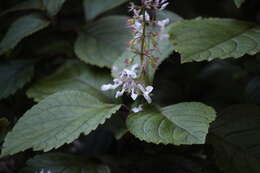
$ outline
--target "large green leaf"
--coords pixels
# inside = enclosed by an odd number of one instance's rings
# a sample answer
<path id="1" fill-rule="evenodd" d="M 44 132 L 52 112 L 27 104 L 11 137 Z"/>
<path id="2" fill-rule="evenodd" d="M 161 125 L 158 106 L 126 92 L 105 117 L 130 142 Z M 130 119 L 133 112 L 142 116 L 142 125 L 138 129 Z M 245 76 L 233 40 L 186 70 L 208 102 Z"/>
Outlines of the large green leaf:
<path id="1" fill-rule="evenodd" d="M 98 21 L 86 27 L 84 31 L 80 33 L 78 38 L 75 44 L 75 51 L 78 57 L 85 62 L 102 67 L 106 66 L 107 67 L 111 67 L 114 62 L 123 52 L 126 48 L 127 42 L 130 38 L 130 34 L 126 24 L 128 18 L 123 16 L 109 16 Z"/>
<path id="2" fill-rule="evenodd" d="M 0 44 L 0 55 L 11 49 L 13 49 L 20 41 L 26 37 L 31 35 L 36 32 L 48 26 L 49 25 L 49 21 L 46 20 L 41 17 L 41 16 L 31 14 L 33 15 L 30 15 L 24 16 L 15 21 L 10 27 L 7 33 L 3 39 Z"/>
<path id="3" fill-rule="evenodd" d="M 48 169 L 52 173 L 110 173 L 110 170 L 108 166 L 102 164 L 98 164 L 87 160 L 83 157 L 80 157 L 68 154 L 60 153 L 47 153 L 49 154 L 45 154 L 37 156 L 36 156 L 28 161 L 27 164 L 28 166 L 21 172 L 24 173 L 35 173 L 36 171 L 41 172 L 39 171 L 43 170 L 47 173 Z"/>
<path id="4" fill-rule="evenodd" d="M 235 3 L 238 9 L 239 7 L 240 9 L 241 5 L 246 1 L 244 0 L 234 0 Z"/>
<path id="5" fill-rule="evenodd" d="M 130 115 L 127 121 L 127 125 L 130 132 L 138 138 L 147 142 L 151 142 L 157 144 L 161 143 L 166 144 L 173 144 L 177 145 L 184 144 L 204 144 L 206 136 L 208 132 L 209 125 L 215 118 L 215 112 L 212 108 L 201 103 L 192 102 L 188 103 L 182 103 L 165 107 L 158 110 L 152 109 L 151 108 L 139 113 Z"/>
<path id="6" fill-rule="evenodd" d="M 39 101 L 50 95 L 54 94 L 54 93 L 66 90 L 76 90 L 85 91 L 89 94 L 104 101 L 114 101 L 114 92 L 102 92 L 100 88 L 103 84 L 111 83 L 111 78 L 108 70 L 103 69 L 103 70 L 98 69 L 98 68 L 87 65 L 78 61 L 69 61 L 59 68 L 55 73 L 50 76 L 44 78 L 35 83 L 28 91 L 27 94 L 29 97 L 34 98 L 35 101 Z"/>
<path id="7" fill-rule="evenodd" d="M 48 151 L 54 148 L 57 148 L 66 143 L 70 143 L 79 137 L 80 133 L 88 134 L 93 130 L 97 128 L 97 126 L 104 123 L 106 119 L 111 117 L 111 115 L 117 111 L 122 105 L 107 104 L 90 95 L 86 92 L 76 91 L 65 91 L 57 93 L 46 98 L 26 112 L 18 122 L 17 122 L 12 131 L 7 134 L 3 147 L 2 156 L 10 155 L 32 148 L 36 151 L 41 150 Z"/>
<path id="8" fill-rule="evenodd" d="M 86 20 L 91 20 L 93 19 L 102 13 L 108 10 L 120 5 L 128 0 L 95 0 L 85 0 L 83 1 L 85 16 Z"/>
<path id="9" fill-rule="evenodd" d="M 260 27 L 252 23 L 245 22 L 231 19 L 219 19 L 215 18 L 209 19 L 203 19 L 200 18 L 192 20 L 186 20 L 178 22 L 172 24 L 170 29 L 171 39 L 173 43 L 175 50 L 180 53 L 182 57 L 181 61 L 184 63 L 186 62 L 207 60 L 210 61 L 216 58 L 220 58 L 223 59 L 232 57 L 234 58 L 238 58 L 246 54 L 253 55 L 260 51 Z"/>
<path id="10" fill-rule="evenodd" d="M 50 14 L 52 16 L 56 15 L 58 13 L 62 6 L 65 2 L 67 0 L 42 0 L 45 7 L 46 7 L 48 14 Z"/>
<path id="11" fill-rule="evenodd" d="M 30 61 L 21 60 L 18 60 L 14 61 L 2 61 L 0 64 L 0 99 L 5 98 L 12 94 L 14 94 L 17 90 L 21 88 L 29 81 L 30 81 L 34 73 L 34 67 L 32 62 Z"/>
<path id="12" fill-rule="evenodd" d="M 216 151 L 216 157 L 219 165 L 225 172 L 232 173 L 243 173 L 247 172 L 254 173 L 260 173 L 260 111 L 260 107 L 253 105 L 236 105 L 230 107 L 226 109 L 219 115 L 217 119 L 213 124 L 211 131 L 212 135 L 210 135 L 209 141 L 214 147 Z"/>

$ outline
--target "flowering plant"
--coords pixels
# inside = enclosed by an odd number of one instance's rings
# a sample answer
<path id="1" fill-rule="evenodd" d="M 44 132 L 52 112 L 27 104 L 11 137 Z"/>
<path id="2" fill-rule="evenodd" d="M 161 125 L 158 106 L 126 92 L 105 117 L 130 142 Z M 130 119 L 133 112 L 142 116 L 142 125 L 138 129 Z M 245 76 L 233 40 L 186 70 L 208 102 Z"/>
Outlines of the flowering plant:
<path id="1" fill-rule="evenodd" d="M 258 138 L 260 108 L 258 96 L 259 74 L 260 28 L 255 22 L 246 22 L 235 19 L 211 18 L 200 17 L 193 19 L 185 19 L 174 12 L 175 11 L 189 18 L 203 14 L 217 16 L 232 16 L 247 18 L 254 13 L 250 20 L 256 20 L 257 10 L 250 9 L 250 14 L 242 15 L 248 4 L 256 1 L 236 0 L 231 9 L 232 1 L 196 2 L 196 9 L 194 2 L 187 0 L 84 0 L 80 1 L 58 0 L 24 0 L 20 3 L 16 0 L 0 1 L 0 17 L 2 21 L 0 28 L 0 55 L 2 59 L 0 63 L 0 139 L 1 145 L 0 172 L 15 173 L 33 173 L 130 172 L 189 172 L 193 173 L 216 172 L 217 166 L 226 172 L 259 173 L 259 143 Z M 231 60 L 231 58 L 242 58 L 241 60 Z M 247 7 L 258 7 L 252 4 Z M 202 5 L 203 9 L 198 8 Z"/>

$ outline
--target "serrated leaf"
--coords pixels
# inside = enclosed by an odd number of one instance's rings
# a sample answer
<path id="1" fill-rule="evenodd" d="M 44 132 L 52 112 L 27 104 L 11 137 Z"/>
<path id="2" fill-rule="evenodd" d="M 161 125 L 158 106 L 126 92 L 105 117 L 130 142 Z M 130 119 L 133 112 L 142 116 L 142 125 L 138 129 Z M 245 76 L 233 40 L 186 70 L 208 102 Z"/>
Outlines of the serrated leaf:
<path id="1" fill-rule="evenodd" d="M 85 172 L 90 173 L 110 173 L 110 171 L 109 167 L 103 164 L 99 164 L 86 160 L 86 158 L 62 153 L 47 153 L 49 154 L 45 154 L 37 156 L 36 156 L 28 161 L 27 164 L 28 166 L 21 172 L 24 173 L 35 173 L 36 171 L 41 172 L 39 171 L 44 170 L 45 172 L 49 171 L 52 173 L 81 173 Z"/>
<path id="2" fill-rule="evenodd" d="M 86 20 L 91 20 L 95 18 L 99 15 L 113 8 L 122 4 L 129 0 L 105 0 L 107 1 L 101 0 L 85 0 L 83 1 L 85 16 Z"/>
<path id="3" fill-rule="evenodd" d="M 219 115 L 217 119 L 213 124 L 211 130 L 211 135 L 209 135 L 209 141 L 214 147 L 218 165 L 226 172 L 235 173 L 246 173 L 244 172 L 256 173 L 260 172 L 260 136 L 260 107 L 253 105 L 235 105 L 226 109 Z"/>
<path id="4" fill-rule="evenodd" d="M 110 83 L 112 79 L 111 78 L 108 70 L 101 70 L 98 68 L 82 63 L 78 61 L 69 61 L 60 67 L 55 73 L 50 76 L 44 78 L 35 83 L 27 92 L 27 95 L 35 100 L 35 101 L 39 101 L 50 95 L 54 94 L 54 93 L 66 90 L 76 90 L 85 91 L 89 94 L 99 99 L 104 101 L 111 102 L 115 101 L 114 96 L 114 92 L 102 92 L 100 88 L 103 84 Z"/>
<path id="5" fill-rule="evenodd" d="M 54 16 L 58 13 L 65 2 L 67 0 L 42 0 L 44 5 L 46 8 L 49 15 Z"/>
<path id="6" fill-rule="evenodd" d="M 126 48 L 127 42 L 130 38 L 130 34 L 126 24 L 128 18 L 123 16 L 110 16 L 93 23 L 91 26 L 86 27 L 84 31 L 80 33 L 78 38 L 75 44 L 75 52 L 78 57 L 85 62 L 94 65 L 101 67 L 111 67 L 114 62 L 123 52 Z"/>
<path id="7" fill-rule="evenodd" d="M 5 62 L 7 61 L 2 61 L 0 64 L 0 99 L 6 98 L 7 97 L 13 94 L 19 89 L 23 87 L 28 81 L 30 81 L 34 73 L 34 67 L 32 62 L 30 61 L 21 60 L 17 60 L 15 61 L 11 61 Z"/>
<path id="8" fill-rule="evenodd" d="M 70 143 L 79 137 L 80 133 L 88 134 L 93 130 L 97 128 L 97 126 L 104 123 L 106 119 L 111 117 L 111 115 L 117 111 L 122 105 L 107 104 L 90 95 L 86 92 L 76 91 L 63 91 L 50 96 L 49 96 L 26 112 L 19 120 L 14 127 L 12 131 L 7 134 L 2 151 L 2 156 L 10 155 L 32 148 L 36 151 L 42 150 L 47 151 L 61 146 L 66 143 Z"/>
<path id="9" fill-rule="evenodd" d="M 240 9 L 241 5 L 246 1 L 244 0 L 234 0 L 235 3 L 238 9 L 239 7 Z"/>
<path id="10" fill-rule="evenodd" d="M 215 118 L 216 114 L 214 109 L 201 103 L 193 102 L 188 103 L 182 103 L 165 107 L 159 110 L 151 109 L 151 108 L 139 113 L 130 115 L 127 121 L 127 126 L 130 132 L 138 138 L 147 142 L 151 142 L 157 144 L 161 143 L 164 144 L 173 144 L 177 145 L 186 144 L 204 144 L 206 136 L 208 132 L 209 125 Z"/>
<path id="11" fill-rule="evenodd" d="M 46 20 L 41 17 L 42 16 L 31 14 L 33 15 L 30 15 L 24 16 L 15 21 L 10 27 L 7 33 L 3 39 L 0 44 L 0 55 L 14 48 L 21 40 L 46 27 L 49 25 L 49 21 Z"/>
<path id="12" fill-rule="evenodd" d="M 231 19 L 216 19 L 218 18 L 204 19 L 199 18 L 192 20 L 185 20 L 175 23 L 171 25 L 170 33 L 172 42 L 175 50 L 181 54 L 182 60 L 181 58 L 182 63 L 194 61 L 201 61 L 205 60 L 210 61 L 216 58 L 224 59 L 227 58 L 238 58 L 246 54 L 253 55 L 260 51 L 260 27 L 252 23 L 245 22 Z"/>
<path id="13" fill-rule="evenodd" d="M 158 63 L 156 67 L 152 67 L 150 65 L 147 69 L 148 78 L 150 82 L 151 83 L 152 83 L 154 76 L 155 73 L 158 67 L 173 51 L 173 47 L 171 43 L 168 39 L 163 39 L 165 40 L 158 41 L 158 49 L 161 51 L 157 51 L 153 53 L 153 56 L 158 57 L 159 57 Z M 126 49 L 124 53 L 114 62 L 112 70 L 112 74 L 115 78 L 118 77 L 119 73 L 117 72 L 121 72 L 123 69 L 127 68 L 131 68 L 131 66 L 130 66 L 125 63 L 127 59 L 131 59 L 132 64 L 140 64 L 140 57 L 135 54 L 128 49 Z"/>

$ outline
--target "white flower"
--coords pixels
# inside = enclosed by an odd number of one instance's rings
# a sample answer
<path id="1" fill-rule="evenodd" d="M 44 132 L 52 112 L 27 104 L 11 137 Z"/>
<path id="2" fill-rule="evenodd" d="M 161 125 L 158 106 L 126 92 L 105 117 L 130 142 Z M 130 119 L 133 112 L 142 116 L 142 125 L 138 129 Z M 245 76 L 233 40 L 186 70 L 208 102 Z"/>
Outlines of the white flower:
<path id="1" fill-rule="evenodd" d="M 139 113 L 137 112 L 143 111 L 142 105 L 143 106 L 142 104 L 137 107 L 135 107 L 131 109 L 134 113 Z"/>
<path id="2" fill-rule="evenodd" d="M 141 90 L 142 94 L 148 103 L 150 104 L 152 101 L 151 97 L 148 95 L 153 91 L 153 87 L 152 86 L 148 86 L 145 88 L 140 84 L 138 84 L 139 89 Z"/>
<path id="3" fill-rule="evenodd" d="M 170 21 L 168 17 L 167 19 L 162 20 L 157 22 L 158 26 L 162 27 L 160 28 L 165 28 L 166 25 L 169 24 Z"/>
<path id="4" fill-rule="evenodd" d="M 118 79 L 115 79 L 113 80 L 114 82 L 113 86 L 112 84 L 106 84 L 101 86 L 101 90 L 103 91 L 112 90 L 117 88 L 121 85 L 122 85 L 123 82 L 122 81 Z"/>

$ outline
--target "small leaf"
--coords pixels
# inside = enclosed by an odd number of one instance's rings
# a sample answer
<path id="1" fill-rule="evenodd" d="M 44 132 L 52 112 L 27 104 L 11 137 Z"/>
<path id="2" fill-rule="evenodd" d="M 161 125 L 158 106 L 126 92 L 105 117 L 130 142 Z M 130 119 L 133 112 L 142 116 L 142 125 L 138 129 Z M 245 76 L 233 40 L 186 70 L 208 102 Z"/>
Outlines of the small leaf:
<path id="1" fill-rule="evenodd" d="M 1 40 L 0 47 L 0 55 L 14 48 L 21 40 L 46 27 L 49 25 L 49 21 L 48 21 L 37 15 L 35 15 L 31 14 L 33 15 L 24 16 L 15 21 L 10 27 L 7 33 L 2 41 Z"/>
<path id="2" fill-rule="evenodd" d="M 49 15 L 54 16 L 59 12 L 62 6 L 65 2 L 67 0 L 42 0 L 44 5 L 46 8 Z"/>
<path id="3" fill-rule="evenodd" d="M 19 120 L 14 127 L 12 131 L 7 134 L 3 147 L 2 156 L 10 155 L 32 148 L 36 151 L 42 150 L 47 151 L 61 146 L 66 143 L 70 143 L 79 137 L 80 133 L 88 134 L 95 129 L 114 113 L 121 107 L 121 105 L 107 104 L 90 95 L 86 92 L 76 91 L 63 91 L 50 96 L 45 99 L 26 112 Z"/>
<path id="4" fill-rule="evenodd" d="M 26 83 L 30 81 L 34 73 L 34 67 L 32 62 L 30 61 L 21 60 L 18 60 L 14 61 L 10 61 L 8 62 L 2 61 L 2 63 L 0 63 L 0 99 L 5 98 L 13 94 L 19 89 L 23 87 Z"/>
<path id="5" fill-rule="evenodd" d="M 28 91 L 27 94 L 29 97 L 34 98 L 35 101 L 39 101 L 50 95 L 54 94 L 54 93 L 66 90 L 74 90 L 87 91 L 91 95 L 101 100 L 108 101 L 111 103 L 111 101 L 115 101 L 114 92 L 102 92 L 100 88 L 103 84 L 110 83 L 112 79 L 111 78 L 108 70 L 101 70 L 95 67 L 90 66 L 85 64 L 78 61 L 69 61 L 58 69 L 55 73 L 50 76 L 44 78 L 35 83 Z"/>
<path id="6" fill-rule="evenodd" d="M 36 156 L 28 161 L 27 164 L 28 166 L 21 172 L 28 173 L 35 173 L 36 171 L 41 172 L 39 171 L 43 170 L 47 173 L 47 171 L 51 171 L 51 173 L 81 173 L 85 172 L 90 173 L 110 173 L 110 170 L 108 166 L 102 164 L 98 164 L 87 160 L 84 157 L 80 157 L 68 154 L 60 153 L 47 153 L 49 154 L 45 154 L 37 156 Z"/>
<path id="7" fill-rule="evenodd" d="M 215 154 L 216 154 L 217 164 L 226 172 L 243 173 L 247 172 L 254 173 L 259 173 L 260 171 L 260 120 L 260 107 L 253 105 L 234 105 L 226 109 L 218 116 L 217 120 L 213 123 L 209 137 L 209 141 L 214 147 L 216 151 Z"/>
<path id="8" fill-rule="evenodd" d="M 161 143 L 166 144 L 173 144 L 177 145 L 186 144 L 204 144 L 206 136 L 208 132 L 209 125 L 215 118 L 216 114 L 214 109 L 201 103 L 192 102 L 190 103 L 182 103 L 162 108 L 160 110 L 150 109 L 144 111 L 139 113 L 130 115 L 127 121 L 127 125 L 130 132 L 138 138 L 147 142 L 151 142 L 157 144 Z"/>
<path id="9" fill-rule="evenodd" d="M 182 58 L 182 63 L 194 61 L 201 61 L 206 60 L 210 61 L 216 58 L 222 58 L 220 59 L 231 58 L 238 58 L 246 54 L 253 55 L 260 51 L 260 27 L 252 23 L 245 22 L 231 19 L 219 19 L 215 18 L 209 19 L 203 19 L 199 18 L 192 20 L 185 20 L 172 24 L 170 29 L 171 37 L 175 50 L 181 54 Z"/>
<path id="10" fill-rule="evenodd" d="M 235 3 L 238 9 L 239 7 L 240 9 L 241 5 L 246 1 L 244 0 L 234 0 Z"/>
<path id="11" fill-rule="evenodd" d="M 95 0 L 85 0 L 83 1 L 85 16 L 86 20 L 91 20 L 95 18 L 99 15 L 113 8 L 122 4 L 128 0 Z"/>
<path id="12" fill-rule="evenodd" d="M 130 34 L 127 28 L 127 17 L 121 16 L 109 16 L 100 20 L 85 28 L 84 32 L 80 33 L 78 38 L 75 44 L 75 52 L 80 59 L 87 63 L 101 67 L 111 67 L 114 62 L 123 52 L 126 48 L 127 42 L 130 38 Z"/>

